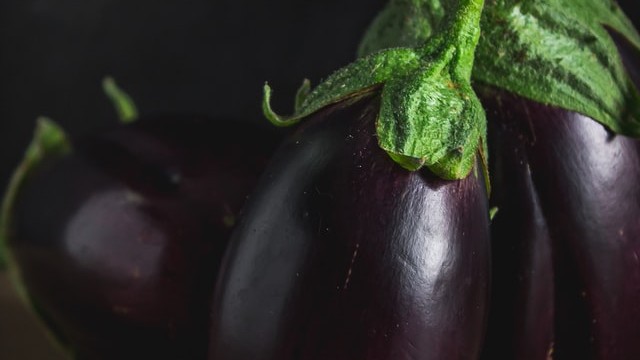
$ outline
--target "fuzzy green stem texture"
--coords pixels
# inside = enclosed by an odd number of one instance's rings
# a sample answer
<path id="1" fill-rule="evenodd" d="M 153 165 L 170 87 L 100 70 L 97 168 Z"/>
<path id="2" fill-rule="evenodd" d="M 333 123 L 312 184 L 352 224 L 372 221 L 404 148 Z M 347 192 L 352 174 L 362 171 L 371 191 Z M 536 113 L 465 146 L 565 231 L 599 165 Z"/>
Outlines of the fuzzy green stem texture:
<path id="1" fill-rule="evenodd" d="M 34 173 L 46 166 L 52 161 L 64 156 L 72 151 L 72 145 L 65 131 L 53 121 L 44 117 L 39 117 L 36 122 L 36 127 L 33 138 L 25 152 L 24 157 L 12 175 L 7 189 L 2 200 L 0 216 L 0 269 L 5 267 L 19 297 L 30 310 L 41 319 L 38 308 L 24 285 L 21 269 L 18 265 L 9 245 L 10 240 L 16 236 L 13 227 L 13 214 L 16 201 L 23 186 Z M 62 345 L 53 331 L 43 326 L 44 330 L 53 342 L 61 348 L 62 352 L 71 355 L 71 350 Z"/>
<path id="2" fill-rule="evenodd" d="M 480 22 L 484 1 L 482 0 L 460 0 L 460 4 L 449 20 L 449 25 L 446 31 L 441 32 L 436 36 L 444 38 L 442 42 L 450 44 L 456 48 L 456 55 L 453 61 L 455 62 L 453 67 L 454 71 L 458 72 L 457 76 L 468 81 L 470 80 L 473 68 L 474 56 L 475 51 L 480 35 Z"/>
<path id="3" fill-rule="evenodd" d="M 376 41 L 384 42 L 406 33 L 410 35 L 400 41 L 413 42 L 434 30 L 434 35 L 413 46 L 399 46 L 372 52 L 334 73 L 312 91 L 308 91 L 308 83 L 304 84 L 296 98 L 296 110 L 292 116 L 279 116 L 270 107 L 271 88 L 265 84 L 263 107 L 265 115 L 274 125 L 285 126 L 293 124 L 332 104 L 346 104 L 374 94 L 381 97 L 376 130 L 380 147 L 389 153 L 391 158 L 406 169 L 413 171 L 425 166 L 441 177 L 447 179 L 460 179 L 466 177 L 474 166 L 476 153 L 486 154 L 485 144 L 486 122 L 482 107 L 470 84 L 475 49 L 480 33 L 479 26 L 484 0 L 461 0 L 449 3 L 446 9 L 436 0 L 432 2 L 413 0 L 392 0 L 378 23 L 385 27 L 376 34 L 371 33 L 361 51 L 366 52 L 369 46 L 374 47 Z M 407 20 L 407 13 L 420 17 L 432 11 L 441 12 L 451 8 L 451 16 L 444 18 L 439 15 L 413 22 Z M 432 20 L 443 19 L 437 29 L 431 26 Z M 408 28 L 419 33 L 405 32 Z M 385 30 L 393 33 L 385 35 Z"/>
<path id="4" fill-rule="evenodd" d="M 640 137 L 640 93 L 630 80 L 609 31 L 614 31 L 620 34 L 640 51 L 640 35 L 614 0 L 490 0 L 486 5 L 481 18 L 482 35 L 476 49 L 472 77 L 474 83 L 506 90 L 523 97 L 545 104 L 584 114 L 601 123 L 612 131 L 629 136 Z M 387 30 L 394 24 L 385 13 L 398 9 L 398 5 L 409 0 L 392 1 L 374 21 L 365 36 L 360 48 L 362 56 L 394 46 L 419 46 L 437 33 L 438 24 L 443 23 L 442 17 L 451 16 L 455 10 L 450 7 L 443 8 L 440 0 L 416 0 L 411 2 L 424 11 L 409 11 L 407 6 L 404 10 L 405 23 L 431 23 L 430 31 L 416 31 L 409 27 L 403 28 L 410 33 L 398 37 L 394 31 Z"/>
<path id="5" fill-rule="evenodd" d="M 22 161 L 14 172 L 11 178 L 7 189 L 2 200 L 2 204 L 0 210 L 0 269 L 13 263 L 8 248 L 9 239 L 12 235 L 11 228 L 13 208 L 18 193 L 26 180 L 32 172 L 45 161 L 66 154 L 71 150 L 71 146 L 65 133 L 56 123 L 49 119 L 43 117 L 38 119 L 33 139 L 26 151 Z"/>

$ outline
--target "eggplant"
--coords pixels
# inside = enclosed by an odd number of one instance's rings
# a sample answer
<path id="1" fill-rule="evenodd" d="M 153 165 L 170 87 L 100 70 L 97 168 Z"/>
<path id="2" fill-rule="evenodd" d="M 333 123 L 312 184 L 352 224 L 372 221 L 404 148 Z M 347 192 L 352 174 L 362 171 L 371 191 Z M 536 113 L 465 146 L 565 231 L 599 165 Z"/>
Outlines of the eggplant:
<path id="1" fill-rule="evenodd" d="M 151 117 L 72 141 L 72 152 L 58 158 L 46 158 L 29 173 L 16 195 L 11 214 L 7 242 L 20 285 L 34 309 L 53 333 L 76 359 L 205 359 L 207 349 L 208 307 L 220 261 L 240 209 L 256 181 L 277 141 L 266 132 L 249 132 L 246 124 L 223 119 L 209 119 L 198 116 L 169 115 Z"/>
<path id="2" fill-rule="evenodd" d="M 535 102 L 501 90 L 486 88 L 479 93 L 487 112 L 493 189 L 492 204 L 499 209 L 491 225 L 493 269 L 492 301 L 487 339 L 484 354 L 485 359 L 635 359 L 640 357 L 640 197 L 640 157 L 638 140 L 621 135 L 615 135 L 602 125 L 584 115 Z"/>
<path id="3" fill-rule="evenodd" d="M 377 144 L 375 124 L 380 99 L 374 97 L 349 106 L 341 105 L 326 108 L 310 118 L 283 144 L 270 163 L 245 210 L 244 216 L 232 236 L 217 284 L 212 307 L 209 360 L 283 360 L 476 359 L 483 343 L 487 316 L 490 262 L 488 203 L 484 177 L 477 167 L 464 180 L 443 180 L 424 168 L 419 171 L 407 171 L 391 159 Z"/>

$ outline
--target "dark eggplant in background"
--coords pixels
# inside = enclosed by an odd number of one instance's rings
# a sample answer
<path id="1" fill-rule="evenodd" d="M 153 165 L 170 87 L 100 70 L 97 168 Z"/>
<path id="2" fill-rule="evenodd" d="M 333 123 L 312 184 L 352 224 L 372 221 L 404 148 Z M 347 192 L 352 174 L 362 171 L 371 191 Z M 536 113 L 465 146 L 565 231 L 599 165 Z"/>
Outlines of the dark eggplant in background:
<path id="1" fill-rule="evenodd" d="M 503 92 L 488 90 L 482 92 L 489 120 L 493 190 L 492 204 L 500 208 L 492 223 L 493 259 L 492 310 L 485 358 L 542 359 L 552 355 L 554 359 L 631 359 L 640 358 L 640 210 L 640 157 L 638 140 L 612 134 L 600 124 L 583 115 L 544 105 Z"/>
<path id="2" fill-rule="evenodd" d="M 592 119 L 581 114 L 542 104 L 503 91 L 487 88 L 480 91 L 488 116 L 492 176 L 494 188 L 491 204 L 500 208 L 492 223 L 493 268 L 492 307 L 485 358 L 542 359 L 550 355 L 559 359 L 624 359 L 640 357 L 637 334 L 640 334 L 640 156 L 640 142 L 636 139 L 614 134 Z M 640 88 L 640 52 L 615 31 L 611 31 L 631 80 Z"/>
<path id="3" fill-rule="evenodd" d="M 70 152 L 63 156 L 47 156 L 28 173 L 15 196 L 6 237 L 13 267 L 8 270 L 16 275 L 22 291 L 53 334 L 76 359 L 204 359 L 207 348 L 208 308 L 220 261 L 241 208 L 257 180 L 278 140 L 258 131 L 241 136 L 231 136 L 226 131 L 244 132 L 248 126 L 231 120 L 202 118 L 197 116 L 168 115 L 141 119 L 132 124 L 118 126 L 72 141 Z"/>
<path id="4" fill-rule="evenodd" d="M 232 238 L 214 302 L 209 360 L 257 360 L 448 359 L 477 358 L 482 345 L 488 301 L 489 273 L 489 225 L 486 191 L 482 173 L 477 169 L 462 181 L 444 181 L 427 170 L 410 172 L 397 165 L 377 144 L 374 125 L 379 105 L 377 99 L 369 99 L 347 108 L 329 108 L 311 118 L 288 139 L 275 156 L 247 206 L 247 211 Z"/>
<path id="5" fill-rule="evenodd" d="M 490 178 L 492 187 L 491 204 L 497 211 L 491 225 L 492 266 L 491 301 L 487 337 L 482 359 L 640 359 L 640 141 L 640 104 L 639 87 L 640 35 L 613 1 L 526 1 L 486 1 L 481 24 L 483 34 L 476 49 L 473 73 L 474 87 L 485 109 L 488 132 Z M 427 11 L 429 22 L 443 16 L 436 11 Z M 415 12 L 413 22 L 425 21 L 423 13 Z M 428 9 L 435 1 L 420 2 Z M 419 41 L 429 40 L 416 36 Z"/>
<path id="6" fill-rule="evenodd" d="M 0 155 L 0 189 L 6 189 L 10 174 L 18 164 L 31 137 L 36 117 L 44 115 L 54 118 L 74 139 L 108 126 L 113 121 L 111 105 L 100 90 L 100 80 L 110 73 L 128 90 L 145 113 L 199 113 L 215 119 L 235 119 L 244 124 L 266 123 L 260 111 L 260 87 L 267 78 L 292 95 L 302 76 L 314 80 L 354 58 L 358 40 L 371 18 L 383 6 L 384 0 L 245 1 L 227 0 L 156 1 L 152 0 L 89 0 L 80 2 L 47 0 L 1 0 L 0 5 Z M 25 313 L 8 281 L 5 273 L 0 272 L 0 357 L 14 360 L 59 359 Z M 239 130 L 266 134 L 271 132 L 269 128 L 248 126 Z M 286 95 L 274 100 L 284 107 L 288 104 Z"/>
<path id="7" fill-rule="evenodd" d="M 499 209 L 492 222 L 492 282 L 489 326 L 483 359 L 640 359 L 640 141 L 636 138 L 618 134 L 590 117 L 555 106 L 541 103 L 494 87 L 478 84 L 477 89 L 487 113 L 490 168 L 493 192 L 491 204 Z M 618 32 L 608 29 L 618 49 L 629 80 L 640 90 L 640 51 Z"/>

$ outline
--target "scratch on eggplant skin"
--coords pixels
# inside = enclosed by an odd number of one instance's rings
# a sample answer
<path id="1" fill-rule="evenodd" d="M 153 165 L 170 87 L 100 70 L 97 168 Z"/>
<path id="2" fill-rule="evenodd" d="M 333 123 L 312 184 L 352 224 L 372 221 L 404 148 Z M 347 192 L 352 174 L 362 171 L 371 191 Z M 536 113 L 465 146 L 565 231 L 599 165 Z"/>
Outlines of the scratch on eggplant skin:
<path id="1" fill-rule="evenodd" d="M 355 263 L 355 261 L 357 257 L 359 248 L 359 243 L 357 243 L 354 250 L 346 277 L 343 287 L 343 290 L 347 290 L 349 282 L 352 274 L 352 270 Z"/>
<path id="2" fill-rule="evenodd" d="M 551 342 L 550 342 L 546 357 L 546 360 L 553 360 L 554 349 L 554 345 L 555 345 L 553 341 Z"/>
<path id="3" fill-rule="evenodd" d="M 405 339 L 408 346 L 402 348 L 402 351 L 405 356 L 408 360 L 415 360 L 419 359 L 420 353 L 419 351 L 411 339 Z"/>

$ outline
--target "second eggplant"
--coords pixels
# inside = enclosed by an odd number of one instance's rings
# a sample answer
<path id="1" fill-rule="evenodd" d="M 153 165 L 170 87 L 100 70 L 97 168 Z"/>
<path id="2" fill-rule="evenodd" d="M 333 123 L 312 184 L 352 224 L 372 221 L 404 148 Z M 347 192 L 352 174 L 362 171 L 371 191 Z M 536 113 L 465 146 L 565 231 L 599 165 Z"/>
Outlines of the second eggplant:
<path id="1" fill-rule="evenodd" d="M 379 103 L 370 99 L 345 108 L 334 107 L 323 110 L 308 120 L 281 148 L 261 180 L 231 241 L 218 282 L 213 306 L 211 324 L 210 360 L 380 360 L 477 359 L 483 342 L 487 317 L 490 261 L 488 204 L 484 178 L 478 166 L 463 180 L 452 181 L 442 180 L 425 169 L 411 173 L 399 166 L 378 146 L 374 126 Z"/>
<path id="2" fill-rule="evenodd" d="M 637 140 L 610 132 L 602 125 L 583 115 L 534 102 L 503 91 L 485 89 L 481 92 L 487 111 L 492 164 L 493 204 L 500 208 L 492 224 L 493 258 L 492 310 L 485 359 L 640 359 L 640 260 L 640 223 L 637 218 L 640 213 L 640 159 Z"/>

